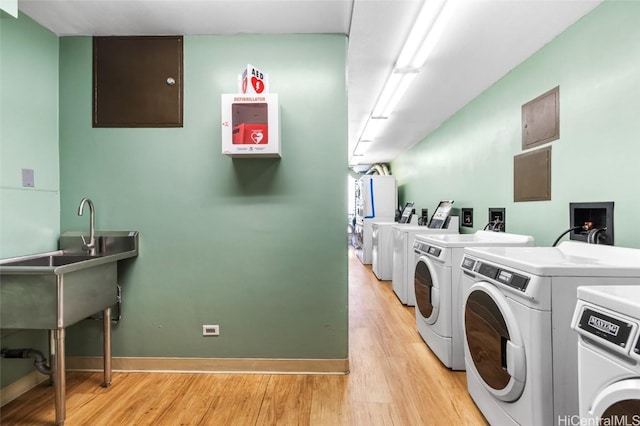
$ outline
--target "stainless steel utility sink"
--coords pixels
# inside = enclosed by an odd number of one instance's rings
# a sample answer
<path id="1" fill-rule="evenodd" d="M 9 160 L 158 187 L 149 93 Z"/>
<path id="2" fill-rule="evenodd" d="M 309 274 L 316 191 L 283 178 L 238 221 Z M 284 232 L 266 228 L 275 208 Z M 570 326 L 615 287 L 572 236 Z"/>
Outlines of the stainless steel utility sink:
<path id="1" fill-rule="evenodd" d="M 53 329 L 64 328 L 117 303 L 117 261 L 106 256 L 65 255 L 62 250 L 0 264 L 0 320 L 2 329 Z"/>
<path id="2" fill-rule="evenodd" d="M 63 328 L 109 307 L 117 302 L 117 262 L 138 255 L 138 233 L 134 231 L 96 232 L 97 254 L 92 256 L 86 254 L 83 248 L 82 232 L 70 232 L 62 234 L 59 240 L 60 250 L 56 251 L 0 260 L 0 328 L 5 329 L 52 329 Z"/>
<path id="3" fill-rule="evenodd" d="M 80 232 L 68 232 L 61 235 L 59 241 L 60 250 L 0 260 L 0 329 L 47 329 L 50 335 L 50 356 L 52 367 L 52 378 L 55 386 L 56 424 L 63 426 L 66 412 L 65 397 L 65 328 L 102 310 L 103 316 L 104 356 L 104 386 L 109 387 L 111 379 L 111 307 L 117 303 L 118 296 L 117 267 L 118 261 L 138 256 L 138 233 L 134 231 L 95 232 L 95 254 L 87 254 L 86 235 Z"/>

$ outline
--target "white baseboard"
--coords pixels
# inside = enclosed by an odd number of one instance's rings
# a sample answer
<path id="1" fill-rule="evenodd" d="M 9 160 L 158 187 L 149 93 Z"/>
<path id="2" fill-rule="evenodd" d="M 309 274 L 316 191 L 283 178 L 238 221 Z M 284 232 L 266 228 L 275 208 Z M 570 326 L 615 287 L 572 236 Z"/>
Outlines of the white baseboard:
<path id="1" fill-rule="evenodd" d="M 50 377 L 35 370 L 34 371 L 26 375 L 1 389 L 0 390 L 0 407 L 12 401 L 33 388 L 47 380 Z"/>

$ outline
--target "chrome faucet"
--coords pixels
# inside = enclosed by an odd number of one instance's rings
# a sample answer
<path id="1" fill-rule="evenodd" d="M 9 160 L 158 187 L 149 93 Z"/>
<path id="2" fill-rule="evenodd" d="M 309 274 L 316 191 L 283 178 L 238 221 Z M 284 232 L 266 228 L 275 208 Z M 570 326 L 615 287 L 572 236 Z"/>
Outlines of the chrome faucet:
<path id="1" fill-rule="evenodd" d="M 85 203 L 89 204 L 90 218 L 90 231 L 89 242 L 87 243 L 84 237 L 85 236 L 81 236 L 83 242 L 84 248 L 88 250 L 90 255 L 96 255 L 95 230 L 95 217 L 94 204 L 88 197 L 83 197 L 78 208 L 78 216 L 82 216 Z"/>

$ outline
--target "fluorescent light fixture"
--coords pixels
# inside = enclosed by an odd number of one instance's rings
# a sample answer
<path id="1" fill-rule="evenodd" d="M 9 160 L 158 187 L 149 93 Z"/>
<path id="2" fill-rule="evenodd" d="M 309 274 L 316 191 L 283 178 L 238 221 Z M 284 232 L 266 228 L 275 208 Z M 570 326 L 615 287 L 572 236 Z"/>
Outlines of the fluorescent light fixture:
<path id="1" fill-rule="evenodd" d="M 353 154 L 350 160 L 349 161 L 349 166 L 355 166 L 360 165 L 360 161 L 363 156 L 361 155 L 359 155 Z"/>
<path id="2" fill-rule="evenodd" d="M 370 117 L 360 137 L 360 141 L 365 140 L 373 140 L 380 135 L 384 126 L 385 126 L 388 120 L 384 117 Z"/>
<path id="3" fill-rule="evenodd" d="M 367 123 L 353 152 L 354 157 L 357 151 L 364 152 L 366 148 L 360 148 L 360 143 L 368 140 L 372 140 L 379 135 L 387 120 L 425 63 L 446 28 L 457 0 L 424 0 L 423 5 L 396 62 L 393 70 L 389 76 L 379 96 Z"/>
<path id="4" fill-rule="evenodd" d="M 448 23 L 455 0 L 426 0 L 412 28 L 396 62 L 395 67 L 385 84 L 374 108 L 372 114 L 372 118 L 388 118 L 414 79 L 438 41 Z"/>
<path id="5" fill-rule="evenodd" d="M 447 0 L 425 0 L 422 7 L 397 60 L 395 65 L 396 69 L 415 68 L 419 68 L 423 65 L 417 66 L 414 58 L 416 54 L 426 42 L 426 39 L 444 7 Z"/>
<path id="6" fill-rule="evenodd" d="M 411 84 L 418 73 L 416 70 L 408 72 L 401 72 L 395 71 L 390 75 L 374 108 L 372 114 L 372 119 L 381 118 L 388 118 L 391 114 L 398 103 Z"/>
<path id="7" fill-rule="evenodd" d="M 363 139 L 359 140 L 353 152 L 354 157 L 355 156 L 362 156 L 367 152 L 371 145 L 373 141 L 371 140 L 361 140 Z"/>
<path id="8" fill-rule="evenodd" d="M 442 8 L 436 20 L 423 43 L 416 53 L 411 62 L 411 66 L 418 69 L 423 67 L 429 56 L 440 39 L 452 16 L 455 8 L 456 0 L 449 0 Z"/>

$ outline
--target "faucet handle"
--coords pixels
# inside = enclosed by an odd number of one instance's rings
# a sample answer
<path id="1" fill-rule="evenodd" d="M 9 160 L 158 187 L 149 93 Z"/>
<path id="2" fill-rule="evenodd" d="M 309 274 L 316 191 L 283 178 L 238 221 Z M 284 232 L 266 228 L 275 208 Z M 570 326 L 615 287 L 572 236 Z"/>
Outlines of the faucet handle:
<path id="1" fill-rule="evenodd" d="M 83 247 L 88 250 L 89 250 L 94 247 L 95 247 L 95 244 L 87 243 L 83 235 L 81 235 L 81 238 L 83 242 Z"/>

